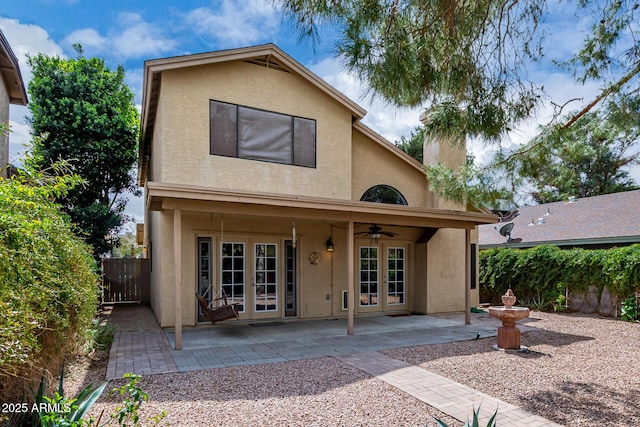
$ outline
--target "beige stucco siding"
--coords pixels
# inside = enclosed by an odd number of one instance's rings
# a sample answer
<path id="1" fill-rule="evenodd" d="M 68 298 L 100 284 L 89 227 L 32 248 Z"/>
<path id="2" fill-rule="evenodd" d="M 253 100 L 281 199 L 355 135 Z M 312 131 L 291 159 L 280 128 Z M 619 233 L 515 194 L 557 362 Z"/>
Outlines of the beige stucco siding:
<path id="1" fill-rule="evenodd" d="M 151 154 L 151 160 L 149 164 L 149 169 L 147 177 L 148 181 L 153 181 L 162 182 L 163 177 L 162 162 L 162 155 L 164 147 L 162 133 L 160 132 L 153 132 L 153 140 Z M 158 104 L 155 122 L 158 129 L 162 129 L 163 125 L 165 110 L 162 104 Z"/>
<path id="2" fill-rule="evenodd" d="M 440 229 L 429 242 L 427 253 L 427 313 L 457 312 L 465 310 L 464 290 L 465 286 L 465 250 L 464 246 L 465 238 L 465 230 Z"/>
<path id="3" fill-rule="evenodd" d="M 465 311 L 465 293 L 467 284 L 465 278 L 465 230 L 440 229 L 427 244 L 426 259 L 427 280 L 426 297 L 426 314 L 436 313 L 457 312 Z M 471 306 L 478 306 L 478 287 L 471 291 Z M 474 229 L 471 234 L 471 243 L 477 243 L 477 233 Z"/>
<path id="4" fill-rule="evenodd" d="M 173 308 L 174 292 L 173 281 L 173 218 L 172 211 L 164 211 L 162 212 L 150 211 L 148 220 L 150 224 L 146 227 L 150 234 L 150 239 L 148 243 L 148 249 L 151 260 L 151 307 L 155 314 L 161 327 L 173 326 L 174 313 Z"/>
<path id="5" fill-rule="evenodd" d="M 351 113 L 305 79 L 293 74 L 243 62 L 237 61 L 162 72 L 162 91 L 160 95 L 160 108 L 168 114 L 160 112 L 161 120 L 156 124 L 155 133 L 160 135 L 159 141 L 154 141 L 154 148 L 161 144 L 164 148 L 160 159 L 163 182 L 215 187 L 221 189 L 327 197 L 347 200 L 351 198 L 350 178 L 351 174 Z M 209 155 L 209 103 L 211 99 L 317 120 L 317 168 L 310 168 Z"/>
<path id="6" fill-rule="evenodd" d="M 425 207 L 430 207 L 428 203 L 428 193 L 425 176 L 423 172 L 408 164 L 405 160 L 391 153 L 377 142 L 370 139 L 359 131 L 353 130 L 353 148 L 352 189 L 353 200 L 359 200 L 365 191 L 373 186 L 381 184 L 392 186 L 403 194 L 410 206 Z"/>

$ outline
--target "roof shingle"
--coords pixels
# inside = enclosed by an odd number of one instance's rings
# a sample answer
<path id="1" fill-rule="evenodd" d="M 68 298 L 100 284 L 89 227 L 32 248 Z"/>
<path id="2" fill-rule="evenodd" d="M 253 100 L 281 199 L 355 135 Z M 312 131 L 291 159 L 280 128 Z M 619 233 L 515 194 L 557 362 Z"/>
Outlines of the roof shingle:
<path id="1" fill-rule="evenodd" d="M 582 246 L 591 244 L 606 245 L 640 243 L 640 190 L 630 191 L 578 199 L 573 202 L 563 201 L 519 208 L 519 215 L 511 221 L 514 225 L 511 235 L 512 241 L 505 245 L 509 247 L 530 247 L 542 244 L 555 244 L 559 246 Z M 496 229 L 500 224 L 479 225 L 479 248 L 504 247 L 507 240 Z"/>

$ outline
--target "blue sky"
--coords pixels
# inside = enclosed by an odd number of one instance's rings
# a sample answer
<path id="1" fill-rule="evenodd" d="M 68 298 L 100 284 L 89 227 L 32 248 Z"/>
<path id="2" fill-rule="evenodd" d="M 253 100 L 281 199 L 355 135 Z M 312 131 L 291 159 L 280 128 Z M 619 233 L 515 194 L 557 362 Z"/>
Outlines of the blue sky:
<path id="1" fill-rule="evenodd" d="M 72 44 L 82 43 L 86 55 L 104 58 L 111 69 L 123 64 L 126 74 L 126 81 L 134 93 L 137 105 L 141 103 L 143 60 L 246 46 L 272 42 L 329 83 L 367 109 L 368 113 L 363 122 L 393 142 L 407 135 L 419 124 L 420 109 L 398 110 L 366 96 L 364 86 L 346 72 L 332 53 L 333 39 L 331 34 L 323 33 L 319 45 L 299 41 L 295 32 L 270 1 L 258 0 L 185 0 L 170 2 L 160 0 L 112 1 L 84 0 L 0 0 L 0 27 L 19 60 L 26 86 L 31 76 L 25 55 L 40 53 L 70 57 L 75 55 Z M 588 103 L 596 92 L 598 85 L 577 86 L 570 78 L 543 64 L 529 71 L 536 75 L 536 80 L 542 81 L 557 103 L 578 97 L 584 97 L 582 104 Z M 556 55 L 562 56 L 572 51 L 582 38 L 580 32 L 586 22 L 559 8 L 552 7 L 551 23 L 555 30 L 548 42 Z M 16 159 L 30 138 L 25 119 L 27 108 L 11 106 L 11 158 Z M 538 124 L 544 122 L 549 112 L 549 107 L 542 109 L 538 117 L 512 134 L 506 145 L 524 142 L 533 135 Z M 142 221 L 142 203 L 139 199 L 130 201 L 128 212 Z M 479 160 L 487 160 L 487 150 L 480 146 L 471 146 Z M 640 173 L 632 171 L 636 180 L 640 182 Z"/>

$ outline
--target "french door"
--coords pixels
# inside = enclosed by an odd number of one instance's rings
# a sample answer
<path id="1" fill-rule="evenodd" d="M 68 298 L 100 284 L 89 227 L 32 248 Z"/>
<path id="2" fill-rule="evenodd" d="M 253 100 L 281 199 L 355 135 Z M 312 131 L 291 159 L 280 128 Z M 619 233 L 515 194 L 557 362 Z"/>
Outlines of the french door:
<path id="1" fill-rule="evenodd" d="M 252 282 L 253 292 L 253 297 L 252 318 L 273 317 L 280 313 L 279 294 L 279 271 L 278 266 L 279 260 L 277 243 L 269 243 L 257 242 L 253 244 L 253 278 Z"/>
<path id="2" fill-rule="evenodd" d="M 362 244 L 357 246 L 358 250 L 358 281 L 359 289 L 357 309 L 360 312 L 392 311 L 408 309 L 407 293 L 408 289 L 408 245 L 389 242 L 374 246 Z"/>
<path id="3" fill-rule="evenodd" d="M 278 239 L 242 238 L 226 240 L 217 244 L 217 255 L 212 237 L 197 237 L 197 255 L 198 269 L 197 288 L 200 294 L 205 296 L 207 301 L 225 294 L 229 303 L 237 303 L 241 319 L 251 319 L 274 318 L 297 315 L 296 293 L 296 252 L 290 241 L 282 241 Z M 198 321 L 207 321 L 207 318 L 199 307 L 198 312 Z"/>

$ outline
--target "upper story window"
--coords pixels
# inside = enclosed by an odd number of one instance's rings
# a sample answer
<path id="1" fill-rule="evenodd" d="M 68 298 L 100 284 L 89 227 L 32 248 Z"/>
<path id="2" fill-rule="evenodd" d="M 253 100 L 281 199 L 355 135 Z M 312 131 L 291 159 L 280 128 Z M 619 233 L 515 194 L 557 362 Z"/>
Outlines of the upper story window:
<path id="1" fill-rule="evenodd" d="M 360 201 L 365 201 L 369 202 L 393 204 L 402 205 L 406 205 L 408 204 L 405 198 L 399 191 L 392 187 L 387 185 L 377 185 L 368 189 L 361 197 Z"/>
<path id="2" fill-rule="evenodd" d="M 312 119 L 302 118 L 223 102 L 210 100 L 210 154 L 315 168 L 316 164 L 316 121 Z"/>

